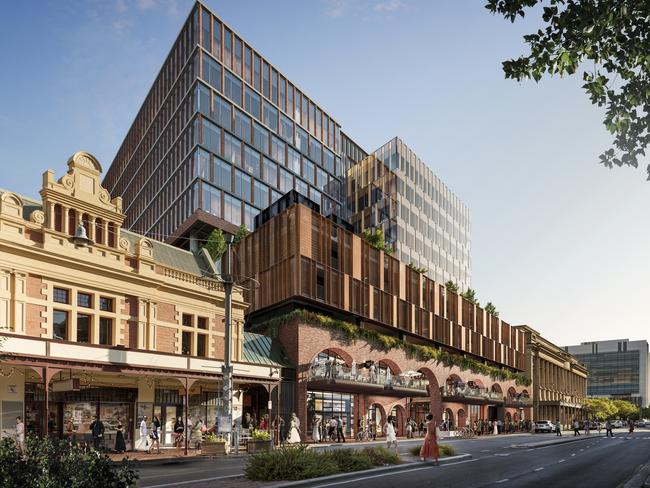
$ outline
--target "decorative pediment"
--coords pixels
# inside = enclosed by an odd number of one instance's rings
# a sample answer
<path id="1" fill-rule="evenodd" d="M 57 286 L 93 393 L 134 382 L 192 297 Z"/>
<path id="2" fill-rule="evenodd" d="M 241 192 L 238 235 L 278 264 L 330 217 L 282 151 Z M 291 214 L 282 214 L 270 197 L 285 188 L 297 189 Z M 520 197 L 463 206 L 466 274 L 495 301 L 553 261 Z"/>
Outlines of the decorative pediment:
<path id="1" fill-rule="evenodd" d="M 122 208 L 122 201 L 120 197 L 111 198 L 107 190 L 101 186 L 101 179 L 102 167 L 95 157 L 85 151 L 79 151 L 70 157 L 67 163 L 68 167 L 68 172 L 58 180 L 55 180 L 54 172 L 49 170 L 43 174 L 43 186 L 41 193 L 44 199 L 53 202 L 64 202 L 72 207 L 70 197 L 79 203 L 73 207 L 82 208 L 96 214 L 101 214 L 114 220 L 123 221 Z"/>
<path id="2" fill-rule="evenodd" d="M 9 192 L 5 192 L 0 195 L 0 214 L 4 216 L 8 216 L 13 217 L 18 219 L 22 219 L 23 211 L 23 202 L 21 198 L 17 195 L 13 193 Z"/>

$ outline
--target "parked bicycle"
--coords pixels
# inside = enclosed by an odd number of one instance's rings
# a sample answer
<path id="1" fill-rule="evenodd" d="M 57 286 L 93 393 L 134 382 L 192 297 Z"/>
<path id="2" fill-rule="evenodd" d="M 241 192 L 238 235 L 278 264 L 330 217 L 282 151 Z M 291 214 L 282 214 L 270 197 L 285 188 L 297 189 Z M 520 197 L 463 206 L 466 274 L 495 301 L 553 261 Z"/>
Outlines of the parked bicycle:
<path id="1" fill-rule="evenodd" d="M 470 439 L 475 437 L 475 433 L 473 429 L 469 427 L 465 427 L 458 431 L 457 437 L 464 439 Z"/>

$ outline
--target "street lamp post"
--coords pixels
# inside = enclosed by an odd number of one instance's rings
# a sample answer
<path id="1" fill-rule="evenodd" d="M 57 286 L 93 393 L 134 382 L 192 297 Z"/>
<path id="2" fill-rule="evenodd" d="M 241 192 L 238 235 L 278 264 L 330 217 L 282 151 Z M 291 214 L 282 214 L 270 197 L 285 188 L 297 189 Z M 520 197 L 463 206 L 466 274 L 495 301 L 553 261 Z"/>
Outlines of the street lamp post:
<path id="1" fill-rule="evenodd" d="M 231 247 L 233 243 L 232 235 L 227 242 L 226 270 L 222 274 L 223 283 L 225 294 L 225 334 L 224 363 L 222 367 L 223 388 L 222 392 L 223 400 L 223 408 L 228 424 L 228 429 L 226 429 L 226 444 L 230 446 L 232 430 L 233 429 L 232 406 L 233 375 L 232 358 L 232 292 L 234 283 L 232 273 L 232 258 Z"/>

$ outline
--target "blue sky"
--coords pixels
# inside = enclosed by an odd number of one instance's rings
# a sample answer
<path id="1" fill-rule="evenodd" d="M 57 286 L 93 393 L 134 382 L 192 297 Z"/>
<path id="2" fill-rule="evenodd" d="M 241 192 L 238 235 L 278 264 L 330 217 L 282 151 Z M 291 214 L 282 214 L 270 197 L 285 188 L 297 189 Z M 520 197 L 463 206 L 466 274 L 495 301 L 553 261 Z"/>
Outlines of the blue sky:
<path id="1" fill-rule="evenodd" d="M 648 259 L 650 188 L 643 170 L 621 169 L 611 171 L 597 165 L 597 156 L 611 141 L 601 123 L 601 111 L 591 105 L 580 88 L 580 77 L 546 80 L 538 84 L 504 80 L 500 62 L 524 51 L 521 35 L 538 27 L 537 17 L 513 25 L 488 13 L 480 0 L 395 0 L 229 1 L 209 0 L 205 3 L 339 121 L 345 132 L 369 151 L 398 135 L 469 205 L 472 213 L 472 282 L 482 303 L 493 301 L 510 324 L 527 323 L 560 345 L 612 338 L 648 339 Z M 0 90 L 0 187 L 36 197 L 43 171 L 50 167 L 60 175 L 70 154 L 81 149 L 94 153 L 107 169 L 193 3 L 185 0 L 138 0 L 56 1 L 6 3 L 0 20 L 0 55 L 3 62 Z"/>

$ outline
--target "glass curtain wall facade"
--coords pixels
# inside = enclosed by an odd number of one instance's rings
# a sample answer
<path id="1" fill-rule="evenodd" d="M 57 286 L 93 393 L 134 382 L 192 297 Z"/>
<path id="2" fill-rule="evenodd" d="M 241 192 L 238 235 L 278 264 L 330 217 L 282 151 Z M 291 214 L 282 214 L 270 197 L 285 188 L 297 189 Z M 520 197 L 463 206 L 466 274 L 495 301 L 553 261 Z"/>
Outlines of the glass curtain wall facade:
<path id="1" fill-rule="evenodd" d="M 397 258 L 417 268 L 425 268 L 429 277 L 440 283 L 453 280 L 465 291 L 471 284 L 470 237 L 470 214 L 468 209 L 410 148 L 398 138 L 394 138 L 370 155 L 350 167 L 346 184 L 346 202 L 348 209 L 348 219 L 358 233 L 368 228 L 383 228 L 387 242 L 392 244 Z"/>
<path id="2" fill-rule="evenodd" d="M 232 231 L 242 224 L 252 230 L 254 216 L 290 190 L 295 190 L 321 205 L 324 213 L 342 215 L 341 179 L 345 172 L 341 160 L 341 134 L 339 124 L 312 100 L 203 5 L 197 3 L 192 11 L 106 176 L 104 184 L 111 194 L 122 196 L 127 220 L 124 225 L 143 234 L 187 247 L 191 229 L 179 228 L 188 222 L 204 222 Z"/>

